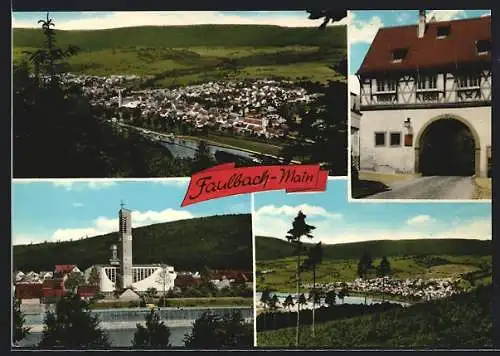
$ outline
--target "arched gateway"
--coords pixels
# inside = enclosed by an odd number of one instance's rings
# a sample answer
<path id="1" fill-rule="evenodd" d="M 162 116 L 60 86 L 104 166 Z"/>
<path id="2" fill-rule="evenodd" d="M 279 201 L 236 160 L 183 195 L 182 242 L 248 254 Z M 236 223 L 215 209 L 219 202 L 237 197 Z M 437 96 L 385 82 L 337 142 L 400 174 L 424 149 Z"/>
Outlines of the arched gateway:
<path id="1" fill-rule="evenodd" d="M 424 175 L 472 176 L 473 175 L 480 176 L 480 138 L 473 126 L 465 119 L 457 115 L 445 114 L 433 118 L 425 123 L 418 133 L 415 142 L 415 172 Z"/>

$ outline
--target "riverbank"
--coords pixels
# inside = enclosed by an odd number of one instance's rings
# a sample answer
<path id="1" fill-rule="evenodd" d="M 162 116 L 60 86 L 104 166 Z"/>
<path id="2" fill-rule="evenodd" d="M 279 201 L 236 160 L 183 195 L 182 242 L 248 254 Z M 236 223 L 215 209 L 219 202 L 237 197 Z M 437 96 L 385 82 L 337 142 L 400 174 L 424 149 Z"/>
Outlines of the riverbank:
<path id="1" fill-rule="evenodd" d="M 210 133 L 205 136 L 181 135 L 173 135 L 177 139 L 181 139 L 199 142 L 200 141 L 204 141 L 208 144 L 228 149 L 240 151 L 254 155 L 266 155 L 279 160 L 279 155 L 283 147 L 267 143 L 251 140 L 249 140 L 239 136 L 231 137 L 223 136 Z M 158 135 L 167 138 L 172 138 L 171 134 L 164 133 L 136 126 L 123 123 L 120 123 L 120 125 L 132 128 L 138 130 L 146 130 L 155 135 Z M 296 159 L 295 159 L 290 162 L 296 164 L 302 163 Z"/>
<path id="2" fill-rule="evenodd" d="M 198 297 L 194 298 L 166 298 L 166 307 L 241 307 L 253 307 L 253 297 Z M 113 300 L 107 300 L 105 301 L 95 302 L 90 304 L 90 309 L 105 309 L 114 308 L 112 309 L 130 308 L 132 304 L 137 304 L 140 302 L 136 302 Z M 156 299 L 151 300 L 152 304 L 158 305 L 160 299 L 156 298 Z"/>
<path id="3" fill-rule="evenodd" d="M 354 297 L 363 299 L 363 303 L 364 301 L 365 295 L 368 303 L 394 302 L 408 304 L 414 304 L 423 301 L 416 299 L 403 296 L 390 294 L 386 293 L 373 293 L 375 292 L 366 293 L 354 291 L 349 291 L 349 295 L 344 299 L 349 301 L 349 297 Z M 294 299 L 296 296 L 296 291 L 276 291 L 277 294 L 284 295 L 291 295 Z M 338 304 L 343 304 L 343 301 L 337 297 L 335 302 Z M 307 289 L 302 289 L 301 294 L 307 295 Z M 257 293 L 261 293 L 259 290 Z M 350 304 L 347 301 L 346 304 Z"/>

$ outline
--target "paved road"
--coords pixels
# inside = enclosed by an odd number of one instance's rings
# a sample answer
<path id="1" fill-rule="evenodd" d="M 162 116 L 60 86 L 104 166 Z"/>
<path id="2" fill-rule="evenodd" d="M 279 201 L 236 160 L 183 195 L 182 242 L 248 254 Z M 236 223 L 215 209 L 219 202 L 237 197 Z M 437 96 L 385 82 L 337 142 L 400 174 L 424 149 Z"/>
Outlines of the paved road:
<path id="1" fill-rule="evenodd" d="M 375 194 L 367 198 L 370 199 L 473 199 L 475 186 L 472 177 L 438 176 L 430 176 L 428 177 L 418 177 L 410 180 L 400 181 L 391 185 L 391 190 Z"/>

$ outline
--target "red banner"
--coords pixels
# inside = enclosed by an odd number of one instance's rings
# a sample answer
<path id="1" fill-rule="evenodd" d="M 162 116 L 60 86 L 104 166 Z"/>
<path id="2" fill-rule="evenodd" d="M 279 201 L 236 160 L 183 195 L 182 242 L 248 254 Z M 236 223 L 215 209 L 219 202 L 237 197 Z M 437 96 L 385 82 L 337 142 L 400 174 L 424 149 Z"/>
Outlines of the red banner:
<path id="1" fill-rule="evenodd" d="M 326 184 L 328 176 L 328 171 L 320 170 L 319 164 L 313 165 L 299 165 L 265 166 L 246 167 L 236 168 L 234 163 L 226 163 L 209 168 L 192 175 L 187 192 L 181 205 L 182 207 L 204 201 L 234 195 L 264 191 L 285 189 L 288 192 L 299 192 L 322 191 L 326 190 Z"/>

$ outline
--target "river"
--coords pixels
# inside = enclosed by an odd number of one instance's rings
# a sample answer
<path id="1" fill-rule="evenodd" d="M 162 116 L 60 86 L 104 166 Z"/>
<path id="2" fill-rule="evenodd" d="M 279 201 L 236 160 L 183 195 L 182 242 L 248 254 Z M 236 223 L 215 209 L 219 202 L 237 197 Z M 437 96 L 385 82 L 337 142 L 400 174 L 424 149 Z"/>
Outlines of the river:
<path id="1" fill-rule="evenodd" d="M 149 312 L 149 308 L 126 308 L 114 309 L 110 308 L 92 310 L 91 313 L 99 317 L 101 327 L 109 334 L 110 340 L 113 347 L 130 347 L 135 332 L 137 323 L 145 324 L 145 317 Z M 190 307 L 184 308 L 160 308 L 160 317 L 170 329 L 171 333 L 170 340 L 171 345 L 175 347 L 180 347 L 184 346 L 183 340 L 185 335 L 191 332 L 194 321 L 202 315 L 205 311 L 210 311 L 218 315 L 233 311 L 240 311 L 243 317 L 248 323 L 253 322 L 253 307 L 212 307 L 208 308 Z M 32 328 L 30 335 L 20 342 L 19 346 L 23 347 L 36 346 L 41 339 L 42 334 L 44 313 L 34 313 L 32 314 L 25 314 L 25 325 Z"/>
<path id="2" fill-rule="evenodd" d="M 364 304 L 366 299 L 362 296 L 346 296 L 343 301 L 337 297 L 336 302 L 338 304 Z M 296 305 L 296 293 L 270 293 L 271 298 L 275 294 L 276 294 L 280 303 L 282 303 L 288 295 L 292 295 L 293 301 Z M 367 297 L 366 300 L 366 304 L 369 305 L 383 302 L 382 299 Z M 410 304 L 408 303 L 386 299 L 385 302 L 399 304 L 403 306 L 409 306 Z M 301 307 L 301 309 L 312 309 L 312 303 L 308 300 L 307 304 Z M 326 304 L 324 298 L 321 298 L 320 303 L 315 305 L 318 308 Z M 262 293 L 257 291 L 256 296 L 256 301 L 260 301 Z M 303 293 L 307 300 L 309 297 L 308 293 Z"/>
<path id="3" fill-rule="evenodd" d="M 136 328 L 131 329 L 107 329 L 106 332 L 108 333 L 110 342 L 113 347 L 122 347 L 126 348 L 131 346 L 134 335 Z M 181 347 L 185 345 L 183 341 L 185 334 L 191 333 L 192 327 L 172 327 L 170 330 L 170 342 L 173 347 Z M 19 347 L 29 347 L 36 346 L 41 340 L 42 336 L 42 332 L 32 332 L 24 339 L 19 343 Z"/>

